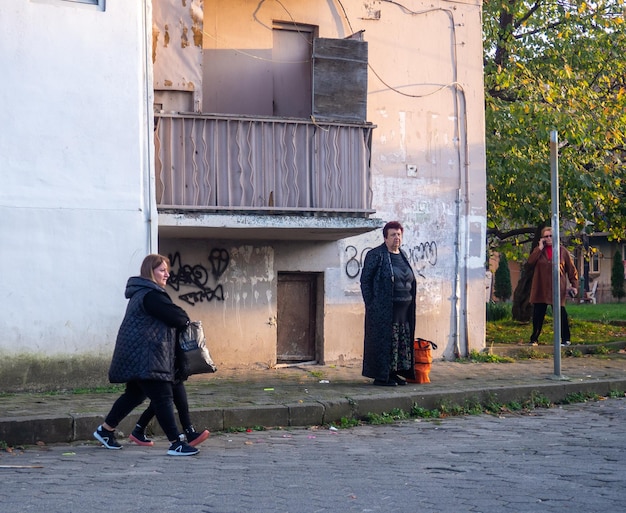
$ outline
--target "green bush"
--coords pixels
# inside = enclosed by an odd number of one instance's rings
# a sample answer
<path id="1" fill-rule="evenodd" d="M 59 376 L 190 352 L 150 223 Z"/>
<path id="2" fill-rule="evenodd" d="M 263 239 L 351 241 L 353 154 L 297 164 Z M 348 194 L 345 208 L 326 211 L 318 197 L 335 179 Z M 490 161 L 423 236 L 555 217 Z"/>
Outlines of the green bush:
<path id="1" fill-rule="evenodd" d="M 511 297 L 512 291 L 510 272 L 507 259 L 505 253 L 500 253 L 499 258 L 499 264 L 495 273 L 494 296 L 502 301 L 506 301 Z"/>
<path id="2" fill-rule="evenodd" d="M 624 275 L 624 266 L 622 259 L 621 253 L 618 249 L 614 255 L 611 276 L 611 285 L 612 295 L 620 301 L 626 295 L 626 291 L 624 289 L 625 276 Z"/>
<path id="3" fill-rule="evenodd" d="M 486 321 L 496 321 L 506 319 L 511 317 L 511 305 L 503 303 L 498 303 L 491 301 L 486 304 Z"/>

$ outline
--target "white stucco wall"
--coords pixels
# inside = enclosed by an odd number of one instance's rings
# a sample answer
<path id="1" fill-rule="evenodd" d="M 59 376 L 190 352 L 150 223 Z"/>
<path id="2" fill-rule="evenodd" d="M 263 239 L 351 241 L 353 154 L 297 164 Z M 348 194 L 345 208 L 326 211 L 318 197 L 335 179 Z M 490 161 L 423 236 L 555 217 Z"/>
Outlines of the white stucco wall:
<path id="1" fill-rule="evenodd" d="M 0 84 L 0 174 L 0 257 L 4 268 L 0 282 L 3 305 L 0 311 L 0 350 L 5 353 L 67 354 L 110 352 L 126 302 L 122 294 L 127 276 L 136 273 L 151 244 L 150 211 L 149 154 L 150 119 L 146 114 L 152 105 L 146 85 L 152 82 L 146 67 L 146 37 L 143 2 L 106 1 L 106 10 L 61 0 L 6 1 L 0 13 L 0 38 L 2 77 Z"/>

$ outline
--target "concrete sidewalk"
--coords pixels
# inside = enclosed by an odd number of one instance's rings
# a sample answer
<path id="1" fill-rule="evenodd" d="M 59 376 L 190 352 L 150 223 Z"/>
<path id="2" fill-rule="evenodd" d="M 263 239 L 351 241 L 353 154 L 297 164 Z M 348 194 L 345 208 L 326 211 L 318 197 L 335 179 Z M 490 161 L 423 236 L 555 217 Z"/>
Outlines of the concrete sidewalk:
<path id="1" fill-rule="evenodd" d="M 623 352 L 609 356 L 562 357 L 560 376 L 555 376 L 553 359 L 521 360 L 514 363 L 466 363 L 435 361 L 430 375 L 431 383 L 392 387 L 374 387 L 371 380 L 361 376 L 361 361 L 324 366 L 310 365 L 271 369 L 219 369 L 215 374 L 194 376 L 186 383 L 192 417 L 195 427 L 215 431 L 259 426 L 268 427 L 309 426 L 329 424 L 343 418 L 362 418 L 369 413 L 384 413 L 399 408 L 409 412 L 415 404 L 429 410 L 445 404 L 449 406 L 491 402 L 504 404 L 514 401 L 523 402 L 537 393 L 555 403 L 561 401 L 570 394 L 593 393 L 603 396 L 615 391 L 626 392 L 626 356 Z M 72 394 L 68 393 L 19 393 L 0 396 L 0 439 L 10 446 L 40 443 L 62 443 L 92 439 L 92 434 L 119 395 L 111 393 Z M 137 409 L 118 428 L 120 441 L 127 436 L 142 409 Z M 163 434 L 155 424 L 153 431 L 157 436 Z"/>

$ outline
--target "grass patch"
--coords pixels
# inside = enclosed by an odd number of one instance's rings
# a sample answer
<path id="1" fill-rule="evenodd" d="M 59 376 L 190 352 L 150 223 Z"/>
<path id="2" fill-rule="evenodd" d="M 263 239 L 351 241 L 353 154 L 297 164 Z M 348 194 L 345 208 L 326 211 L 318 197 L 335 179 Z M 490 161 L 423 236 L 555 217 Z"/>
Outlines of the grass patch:
<path id="1" fill-rule="evenodd" d="M 262 426 L 255 426 L 251 427 L 234 427 L 224 430 L 225 433 L 241 433 L 245 432 L 262 431 L 266 431 L 266 428 Z"/>
<path id="2" fill-rule="evenodd" d="M 381 414 L 377 414 L 369 413 L 366 415 L 365 420 L 368 424 L 375 425 L 379 425 L 390 424 L 396 421 L 401 420 L 405 420 L 410 418 L 410 414 L 399 408 L 395 408 L 389 412 L 385 412 Z"/>
<path id="3" fill-rule="evenodd" d="M 600 355 L 606 355 L 611 353 L 610 349 L 603 345 L 598 345 L 594 347 L 593 347 L 590 352 L 591 354 Z"/>
<path id="4" fill-rule="evenodd" d="M 84 387 L 65 390 L 50 390 L 41 392 L 42 395 L 47 396 L 59 396 L 71 394 L 76 395 L 99 394 L 107 393 L 116 394 L 120 394 L 124 392 L 125 388 L 125 384 L 110 384 L 110 385 L 94 387 Z"/>
<path id="5" fill-rule="evenodd" d="M 568 394 L 561 404 L 571 404 L 582 403 L 590 401 L 595 401 L 600 400 L 600 396 L 594 393 L 580 392 L 576 393 Z"/>
<path id="6" fill-rule="evenodd" d="M 544 409 L 551 408 L 558 404 L 562 405 L 604 400 L 605 398 L 594 393 L 579 392 L 567 395 L 564 400 L 554 404 L 545 395 L 534 392 L 526 400 L 507 403 L 499 403 L 492 397 L 488 398 L 482 403 L 477 399 L 469 400 L 463 405 L 443 401 L 437 408 L 431 409 L 424 408 L 414 403 L 409 413 L 401 409 L 396 409 L 378 414 L 368 413 L 363 420 L 343 417 L 340 422 L 335 423 L 335 427 L 348 428 L 364 424 L 370 424 L 374 425 L 389 424 L 397 421 L 415 419 L 438 419 L 455 416 L 488 414 L 492 415 L 511 414 L 524 414 L 540 408 Z M 614 398 L 620 398 L 625 396 L 624 391 L 612 391 L 607 397 Z"/>
<path id="7" fill-rule="evenodd" d="M 411 417 L 431 419 L 432 418 L 440 418 L 442 413 L 437 409 L 431 409 L 433 410 L 426 409 L 417 405 L 414 405 L 411 410 Z"/>
<path id="8" fill-rule="evenodd" d="M 591 304 L 571 304 L 567 303 L 566 308 L 570 316 L 583 321 L 591 321 L 604 323 L 608 323 L 616 321 L 626 321 L 626 303 Z"/>
<path id="9" fill-rule="evenodd" d="M 348 428 L 357 426 L 362 424 L 362 422 L 357 419 L 350 417 L 341 417 L 341 419 L 333 424 L 334 426 L 339 428 L 342 429 L 346 429 Z"/>
<path id="10" fill-rule="evenodd" d="M 572 336 L 571 340 L 572 344 L 604 344 L 626 339 L 626 326 L 611 323 L 626 323 L 626 303 L 592 304 L 568 304 L 566 306 L 570 320 L 570 325 Z M 511 303 L 492 303 L 487 303 L 486 344 L 524 344 L 528 342 L 533 325 L 529 322 L 520 322 L 513 320 L 510 313 L 511 309 Z M 551 344 L 553 337 L 553 320 L 551 306 L 545 319 L 541 340 L 547 344 Z"/>
<path id="11" fill-rule="evenodd" d="M 527 360 L 531 360 L 548 359 L 553 357 L 553 355 L 548 353 L 543 352 L 540 350 L 533 347 L 524 347 L 519 350 L 517 357 L 518 359 Z"/>
<path id="12" fill-rule="evenodd" d="M 577 349 L 573 349 L 567 348 L 563 350 L 564 357 L 565 356 L 575 358 L 580 358 L 584 356 L 584 354 L 581 350 Z"/>
<path id="13" fill-rule="evenodd" d="M 100 387 L 84 388 L 80 388 L 74 389 L 70 392 L 77 395 L 86 394 L 90 394 L 94 393 L 98 394 L 103 393 L 120 393 L 124 392 L 125 388 L 125 384 L 113 384 L 105 386 Z"/>
<path id="14" fill-rule="evenodd" d="M 570 320 L 571 338 L 572 344 L 604 344 L 626 339 L 626 326 L 619 326 L 606 323 L 581 320 L 575 317 L 574 312 L 570 313 L 568 307 L 568 312 Z M 486 346 L 493 344 L 527 344 L 533 327 L 530 322 L 522 323 L 508 318 L 500 321 L 487 321 L 486 326 Z M 546 315 L 540 343 L 552 344 L 553 336 L 553 319 L 551 315 Z"/>
<path id="15" fill-rule="evenodd" d="M 486 352 L 479 352 L 473 348 L 469 354 L 467 358 L 460 358 L 455 361 L 462 363 L 511 363 L 515 361 L 513 358 L 505 356 L 501 356 L 493 354 Z"/>
<path id="16" fill-rule="evenodd" d="M 523 409 L 547 408 L 551 408 L 552 404 L 548 398 L 544 395 L 533 392 L 527 401 L 523 402 Z"/>

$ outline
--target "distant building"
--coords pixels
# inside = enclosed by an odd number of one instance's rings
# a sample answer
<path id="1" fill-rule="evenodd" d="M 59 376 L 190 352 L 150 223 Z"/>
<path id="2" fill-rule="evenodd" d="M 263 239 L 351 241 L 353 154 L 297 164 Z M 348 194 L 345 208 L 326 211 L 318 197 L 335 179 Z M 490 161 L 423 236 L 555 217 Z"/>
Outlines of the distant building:
<path id="1" fill-rule="evenodd" d="M 597 280 L 594 292 L 596 303 L 609 303 L 618 301 L 612 296 L 611 283 L 612 266 L 615 252 L 619 252 L 626 268 L 626 243 L 608 240 L 608 233 L 594 232 L 588 236 L 581 246 L 577 247 L 575 251 L 575 258 L 580 278 L 581 298 L 585 291 L 590 292 Z"/>

